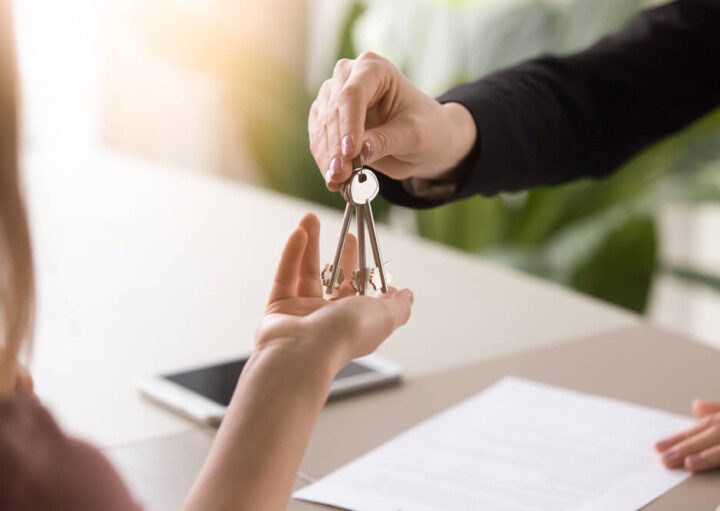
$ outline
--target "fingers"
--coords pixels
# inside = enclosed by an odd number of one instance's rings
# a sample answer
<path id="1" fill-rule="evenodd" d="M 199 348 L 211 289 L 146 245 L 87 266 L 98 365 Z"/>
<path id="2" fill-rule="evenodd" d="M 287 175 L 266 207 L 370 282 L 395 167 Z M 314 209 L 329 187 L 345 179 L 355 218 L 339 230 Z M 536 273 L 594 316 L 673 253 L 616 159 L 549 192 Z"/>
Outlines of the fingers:
<path id="1" fill-rule="evenodd" d="M 696 416 L 701 417 L 711 414 L 715 413 L 720 412 L 720 401 L 712 401 L 698 398 L 693 401 L 692 409 L 693 407 L 693 412 Z"/>
<path id="2" fill-rule="evenodd" d="M 318 95 L 311 107 L 308 120 L 308 130 L 311 152 L 315 160 L 318 167 L 324 175 L 327 173 L 329 162 L 329 153 L 327 145 L 326 119 L 330 101 L 329 102 L 333 84 L 333 80 L 329 79 L 322 84 L 318 92 Z M 332 191 L 338 191 L 334 188 L 340 189 L 334 182 L 332 187 L 328 186 Z M 329 183 L 329 176 L 325 176 L 326 183 Z"/>
<path id="3" fill-rule="evenodd" d="M 687 430 L 662 440 L 655 444 L 655 448 L 659 453 L 663 453 L 680 442 L 692 437 L 710 426 L 713 422 L 713 417 L 708 417 L 699 421 L 692 427 Z"/>
<path id="4" fill-rule="evenodd" d="M 326 113 L 325 121 L 328 155 L 329 160 L 326 175 L 326 181 L 341 183 L 349 177 L 351 170 L 351 164 L 343 155 L 341 150 L 343 135 L 341 131 L 339 113 L 342 92 L 352 69 L 353 61 L 349 59 L 342 59 L 337 62 L 333 73 L 331 93 L 329 99 L 329 107 Z"/>
<path id="5" fill-rule="evenodd" d="M 720 445 L 716 445 L 699 453 L 688 456 L 685 461 L 685 468 L 694 472 L 699 472 L 720 467 Z"/>
<path id="6" fill-rule="evenodd" d="M 299 267 L 308 241 L 308 235 L 302 228 L 298 227 L 290 236 L 283 250 L 269 297 L 268 304 L 297 296 Z"/>
<path id="7" fill-rule="evenodd" d="M 412 145 L 418 145 L 416 131 L 411 122 L 404 118 L 393 118 L 386 123 L 378 127 L 366 131 L 365 136 L 367 144 L 366 164 L 372 164 L 388 156 L 399 154 L 412 153 Z"/>
<path id="8" fill-rule="evenodd" d="M 677 468 L 689 463 L 693 464 L 696 460 L 690 461 L 686 460 L 689 456 L 697 454 L 716 446 L 720 446 L 720 424 L 713 423 L 698 433 L 678 443 L 662 454 L 662 461 L 665 466 L 669 468 Z"/>
<path id="9" fill-rule="evenodd" d="M 401 291 L 396 290 L 392 287 L 387 294 L 381 296 L 381 299 L 385 302 L 388 309 L 389 317 L 392 322 L 393 330 L 405 324 L 410 319 L 411 308 L 414 301 L 414 295 L 408 288 Z"/>
<path id="10" fill-rule="evenodd" d="M 366 160 L 374 169 L 397 180 L 402 180 L 412 176 L 414 176 L 419 166 L 415 163 L 409 163 L 392 156 L 387 156 L 381 159 L 372 159 Z"/>
<path id="11" fill-rule="evenodd" d="M 351 308 L 348 312 L 348 317 L 343 328 L 349 337 L 350 359 L 370 354 L 397 329 L 408 321 L 413 301 L 413 294 L 408 290 L 391 291 L 379 298 L 374 298 L 361 296 L 347 301 L 346 305 Z"/>
<path id="12" fill-rule="evenodd" d="M 337 63 L 331 80 L 322 86 L 311 110 L 308 123 L 311 140 L 311 150 L 321 171 L 324 175 L 328 188 L 338 190 L 340 184 L 349 178 L 352 168 L 351 161 L 364 148 L 366 112 L 397 87 L 393 74 L 394 67 L 385 59 L 371 52 L 361 54 L 356 60 L 343 59 Z M 369 145 L 363 153 L 367 156 L 372 149 Z M 326 139 L 324 144 L 319 140 L 323 135 Z"/>
<path id="13" fill-rule="evenodd" d="M 320 278 L 320 258 L 319 249 L 320 223 L 318 217 L 311 213 L 307 213 L 301 220 L 299 226 L 307 234 L 307 242 L 300 262 L 299 275 L 297 282 L 297 295 L 308 297 L 323 297 L 322 284 Z"/>
<path id="14" fill-rule="evenodd" d="M 365 52 L 354 61 L 351 72 L 344 84 L 338 103 L 339 120 L 342 137 L 342 155 L 349 160 L 357 156 L 364 147 L 364 131 L 367 115 L 367 110 L 379 102 L 388 92 L 391 88 L 391 81 L 392 71 L 390 63 L 373 52 Z"/>

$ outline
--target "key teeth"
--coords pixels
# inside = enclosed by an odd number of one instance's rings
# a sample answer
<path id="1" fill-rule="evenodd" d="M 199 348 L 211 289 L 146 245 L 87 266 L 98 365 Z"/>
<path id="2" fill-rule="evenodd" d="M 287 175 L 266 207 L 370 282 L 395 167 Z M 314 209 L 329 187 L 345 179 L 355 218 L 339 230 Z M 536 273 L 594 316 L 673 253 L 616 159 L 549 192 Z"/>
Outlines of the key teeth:
<path id="1" fill-rule="evenodd" d="M 373 290 L 378 291 L 382 288 L 379 271 L 377 267 L 366 268 L 366 283 L 370 284 Z M 355 292 L 358 293 L 360 290 L 360 271 L 356 269 L 353 273 L 350 281 Z M 386 283 L 388 287 L 392 281 L 391 267 L 389 262 L 382 264 L 385 271 Z"/>
<path id="2" fill-rule="evenodd" d="M 352 273 L 351 283 L 355 293 L 360 293 L 360 270 L 357 270 Z M 366 284 L 368 281 L 368 275 L 369 277 L 370 268 L 366 268 L 365 270 L 366 280 Z M 367 290 L 367 285 L 366 288 Z"/>
<path id="3" fill-rule="evenodd" d="M 321 273 L 321 280 L 323 287 L 327 287 L 329 285 L 331 277 L 332 277 L 333 265 L 328 263 L 324 267 Z M 337 290 L 344 280 L 344 273 L 341 267 L 338 271 L 337 279 L 334 286 Z"/>
<path id="4" fill-rule="evenodd" d="M 370 269 L 368 275 L 368 280 L 373 289 L 377 291 L 382 289 L 382 283 L 380 277 L 379 268 L 375 267 Z M 391 266 L 389 262 L 385 262 L 382 266 L 385 274 L 386 285 L 389 287 L 391 283 L 392 279 L 392 270 Z"/>
<path id="5" fill-rule="evenodd" d="M 351 281 L 352 286 L 355 293 L 359 293 L 360 291 L 360 272 L 361 271 L 358 270 L 354 271 L 352 276 Z"/>

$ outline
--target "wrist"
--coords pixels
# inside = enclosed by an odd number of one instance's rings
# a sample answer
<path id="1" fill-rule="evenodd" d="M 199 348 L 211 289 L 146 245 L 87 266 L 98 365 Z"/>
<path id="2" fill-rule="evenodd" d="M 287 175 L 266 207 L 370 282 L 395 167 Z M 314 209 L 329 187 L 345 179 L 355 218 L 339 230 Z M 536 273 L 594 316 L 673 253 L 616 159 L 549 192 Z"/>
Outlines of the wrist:
<path id="1" fill-rule="evenodd" d="M 328 387 L 337 373 L 344 365 L 344 356 L 338 343 L 321 342 L 299 336 L 290 336 L 274 339 L 270 342 L 259 343 L 248 362 L 248 367 L 269 364 L 286 372 L 297 370 L 316 376 L 320 383 L 326 382 Z"/>
<path id="2" fill-rule="evenodd" d="M 444 181 L 452 179 L 455 168 L 468 156 L 475 144 L 477 135 L 477 129 L 473 118 L 469 111 L 462 105 L 458 103 L 449 102 L 440 105 L 444 120 L 443 125 L 448 134 L 447 149 L 443 151 L 442 158 L 429 175 L 417 177 L 439 181 Z"/>

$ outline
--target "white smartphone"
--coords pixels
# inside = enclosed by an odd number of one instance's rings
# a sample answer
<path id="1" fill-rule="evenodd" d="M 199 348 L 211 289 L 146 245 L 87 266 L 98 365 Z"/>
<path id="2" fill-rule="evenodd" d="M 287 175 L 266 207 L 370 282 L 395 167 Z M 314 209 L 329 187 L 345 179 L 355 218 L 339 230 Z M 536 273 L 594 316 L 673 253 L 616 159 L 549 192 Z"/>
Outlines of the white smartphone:
<path id="1" fill-rule="evenodd" d="M 205 425 L 219 426 L 224 416 L 242 370 L 249 357 L 244 357 L 235 360 L 177 372 L 171 374 L 151 376 L 138 380 L 137 384 L 143 396 L 192 420 Z M 337 374 L 331 386 L 329 397 L 333 398 L 375 388 L 388 386 L 399 383 L 401 376 L 399 367 L 395 364 L 373 355 L 354 360 Z"/>

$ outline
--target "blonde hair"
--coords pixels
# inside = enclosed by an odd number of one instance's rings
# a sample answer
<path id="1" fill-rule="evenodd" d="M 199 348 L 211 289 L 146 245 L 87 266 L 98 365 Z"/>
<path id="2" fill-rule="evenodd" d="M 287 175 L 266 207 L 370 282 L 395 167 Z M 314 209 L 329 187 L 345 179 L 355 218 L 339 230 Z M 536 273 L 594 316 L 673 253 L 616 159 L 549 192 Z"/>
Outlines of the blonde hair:
<path id="1" fill-rule="evenodd" d="M 32 255 L 26 212 L 20 188 L 20 180 L 18 170 L 18 99 L 13 22 L 9 2 L 0 0 L 0 314 L 2 338 L 0 342 L 0 393 L 12 391 L 15 383 L 18 355 L 23 342 L 30 342 L 34 313 L 34 281 Z"/>

